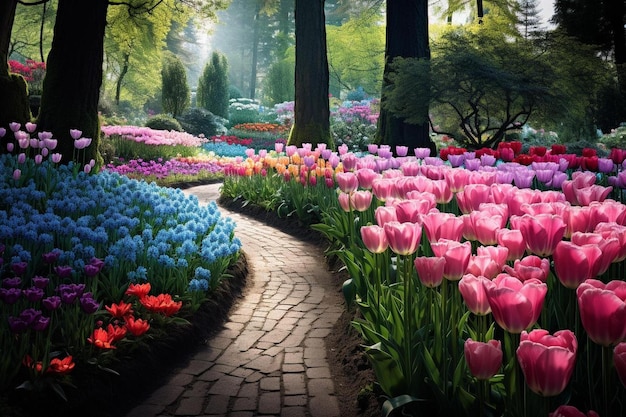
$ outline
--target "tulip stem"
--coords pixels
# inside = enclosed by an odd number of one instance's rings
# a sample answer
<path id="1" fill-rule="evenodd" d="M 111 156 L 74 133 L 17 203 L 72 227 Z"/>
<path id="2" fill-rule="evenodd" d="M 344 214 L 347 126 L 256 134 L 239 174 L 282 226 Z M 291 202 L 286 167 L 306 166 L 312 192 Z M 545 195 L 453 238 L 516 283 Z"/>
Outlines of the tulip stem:
<path id="1" fill-rule="evenodd" d="M 404 343 L 406 366 L 405 364 L 405 369 L 407 381 L 407 385 L 411 391 L 412 389 L 413 370 L 412 351 L 412 314 L 413 316 L 412 306 L 411 269 L 410 269 L 412 262 L 410 262 L 411 256 L 407 255 L 402 257 L 404 296 L 405 327 L 404 331 L 405 345 Z"/>
<path id="2" fill-rule="evenodd" d="M 611 346 L 602 346 L 602 370 L 603 390 L 602 388 L 603 396 L 603 412 L 601 415 L 609 416 L 609 405 L 608 393 L 610 386 L 609 376 L 611 371 Z"/>

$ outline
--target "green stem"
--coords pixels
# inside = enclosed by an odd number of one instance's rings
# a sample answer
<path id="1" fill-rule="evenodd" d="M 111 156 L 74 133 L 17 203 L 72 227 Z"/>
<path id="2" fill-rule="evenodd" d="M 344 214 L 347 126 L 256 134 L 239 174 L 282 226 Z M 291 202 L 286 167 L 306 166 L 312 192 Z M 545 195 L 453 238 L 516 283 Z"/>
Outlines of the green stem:
<path id="1" fill-rule="evenodd" d="M 413 313 L 412 302 L 411 269 L 410 255 L 402 256 L 403 269 L 404 304 L 404 320 L 404 342 L 405 358 L 406 362 L 405 369 L 407 381 L 407 386 L 412 390 L 413 369 L 412 350 L 412 321 Z"/>

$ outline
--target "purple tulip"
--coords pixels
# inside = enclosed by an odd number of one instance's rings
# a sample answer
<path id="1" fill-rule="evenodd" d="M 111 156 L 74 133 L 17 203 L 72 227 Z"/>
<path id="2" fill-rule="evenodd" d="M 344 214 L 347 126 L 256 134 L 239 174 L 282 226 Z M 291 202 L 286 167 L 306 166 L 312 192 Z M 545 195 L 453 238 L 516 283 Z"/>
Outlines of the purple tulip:
<path id="1" fill-rule="evenodd" d="M 46 288 L 49 283 L 50 279 L 45 277 L 39 276 L 35 276 L 32 278 L 32 282 L 35 287 L 43 289 Z"/>
<path id="2" fill-rule="evenodd" d="M 2 283 L 3 287 L 8 288 L 16 288 L 20 287 L 22 281 L 21 278 L 17 277 L 13 277 L 11 278 L 6 278 L 2 280 Z"/>
<path id="3" fill-rule="evenodd" d="M 90 292 L 86 293 L 80 298 L 80 302 L 81 308 L 86 314 L 92 314 L 96 312 L 100 307 L 100 305 L 97 301 L 93 299 L 93 295 Z"/>
<path id="4" fill-rule="evenodd" d="M 36 287 L 31 287 L 24 290 L 23 289 L 23 293 L 26 299 L 31 302 L 36 302 L 40 301 L 43 297 L 45 292 L 41 289 Z"/>
<path id="5" fill-rule="evenodd" d="M 31 308 L 27 308 L 20 313 L 19 318 L 25 321 L 29 326 L 37 320 L 42 315 L 42 311 Z"/>
<path id="6" fill-rule="evenodd" d="M 50 318 L 42 316 L 39 316 L 38 318 L 31 323 L 30 327 L 34 330 L 40 332 L 46 330 L 48 327 L 50 322 Z"/>
<path id="7" fill-rule="evenodd" d="M 22 293 L 21 289 L 17 288 L 0 288 L 0 300 L 7 304 L 13 304 L 17 302 L 22 294 Z"/>
<path id="8" fill-rule="evenodd" d="M 51 311 L 52 310 L 56 310 L 61 304 L 61 298 L 58 296 L 52 296 L 45 298 L 42 300 L 42 304 L 44 308 Z"/>
<path id="9" fill-rule="evenodd" d="M 42 259 L 44 263 L 49 264 L 53 263 L 57 261 L 60 255 L 60 251 L 58 250 L 53 250 L 42 255 Z"/>
<path id="10" fill-rule="evenodd" d="M 54 267 L 55 274 L 57 274 L 59 278 L 67 278 L 71 277 L 73 271 L 71 266 L 58 266 Z"/>
<path id="11" fill-rule="evenodd" d="M 18 263 L 13 263 L 11 266 L 12 271 L 17 275 L 23 275 L 26 271 L 28 264 L 27 262 L 16 262 Z"/>
<path id="12" fill-rule="evenodd" d="M 28 323 L 24 320 L 18 317 L 10 316 L 8 318 L 8 322 L 10 330 L 14 333 L 20 333 L 24 331 L 28 328 Z"/>

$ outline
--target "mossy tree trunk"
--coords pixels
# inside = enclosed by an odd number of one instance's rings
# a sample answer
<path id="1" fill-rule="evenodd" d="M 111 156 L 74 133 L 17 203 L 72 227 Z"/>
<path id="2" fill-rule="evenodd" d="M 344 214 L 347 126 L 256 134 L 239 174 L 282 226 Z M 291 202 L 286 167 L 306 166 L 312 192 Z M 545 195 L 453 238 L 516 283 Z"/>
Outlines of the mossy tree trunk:
<path id="1" fill-rule="evenodd" d="M 288 141 L 290 145 L 300 146 L 304 143 L 312 143 L 314 146 L 319 143 L 332 144 L 330 133 L 329 86 L 329 74 L 326 44 L 324 5 L 324 0 L 295 0 L 295 22 L 296 48 L 294 122 Z"/>
<path id="2" fill-rule="evenodd" d="M 385 62 L 382 88 L 384 92 L 390 83 L 388 74 L 391 72 L 390 63 L 397 57 L 430 59 L 430 52 L 428 34 L 428 2 L 424 0 L 387 0 L 386 12 L 387 16 Z M 425 122 L 419 125 L 406 123 L 403 118 L 397 117 L 386 109 L 383 98 L 381 107 L 376 138 L 378 143 L 391 145 L 393 150 L 397 145 L 407 146 L 411 149 L 418 147 L 430 148 L 433 156 L 437 150 L 429 135 L 428 112 L 424 116 Z M 424 97 L 424 100 L 429 100 L 429 97 Z"/>
<path id="3" fill-rule="evenodd" d="M 9 74 L 8 59 L 8 53 L 12 28 L 17 4 L 17 0 L 2 0 L 0 3 L 0 106 L 0 127 L 8 128 L 9 123 L 13 122 L 26 123 L 31 117 L 28 98 L 27 86 L 23 77 L 15 74 Z M 0 153 L 6 152 L 6 145 L 0 148 Z"/>
<path id="4" fill-rule="evenodd" d="M 38 129 L 52 132 L 59 142 L 56 152 L 62 153 L 63 157 L 62 161 L 66 163 L 73 159 L 79 162 L 87 162 L 91 159 L 97 159 L 100 130 L 98 114 L 98 103 L 103 74 L 103 48 L 108 0 L 59 0 L 52 45 L 47 61 L 47 70 L 43 85 L 43 91 L 38 121 Z M 84 137 L 92 138 L 92 145 L 77 153 L 74 149 L 74 144 L 70 134 L 70 129 L 80 129 Z"/>

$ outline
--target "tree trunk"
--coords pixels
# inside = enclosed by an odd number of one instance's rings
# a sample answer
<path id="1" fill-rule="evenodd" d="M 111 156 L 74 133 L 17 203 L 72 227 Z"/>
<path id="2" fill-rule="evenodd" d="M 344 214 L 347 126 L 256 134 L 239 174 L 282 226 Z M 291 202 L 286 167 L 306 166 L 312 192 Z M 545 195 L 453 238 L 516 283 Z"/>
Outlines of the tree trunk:
<path id="1" fill-rule="evenodd" d="M 424 0 L 387 0 L 386 48 L 385 55 L 385 65 L 383 77 L 383 92 L 390 85 L 389 76 L 391 71 L 390 64 L 397 57 L 430 59 L 430 53 L 428 35 L 428 2 Z M 406 146 L 410 148 L 423 147 L 431 149 L 431 155 L 435 155 L 436 149 L 434 143 L 430 140 L 428 121 L 418 125 L 405 123 L 404 118 L 396 117 L 386 109 L 384 97 L 381 101 L 381 110 L 378 124 L 377 141 L 382 144 L 392 145 L 392 149 L 399 145 Z M 424 114 L 424 120 L 428 120 L 428 114 Z M 424 100 L 429 100 L 429 97 L 424 97 Z"/>
<path id="2" fill-rule="evenodd" d="M 98 113 L 98 103 L 103 74 L 103 47 L 108 0 L 59 0 L 52 45 L 47 62 L 47 72 L 44 80 L 41 107 L 38 119 L 38 129 L 52 132 L 59 141 L 57 149 L 63 156 L 62 161 L 66 163 L 73 159 L 78 162 L 87 162 L 98 155 L 97 151 L 100 132 Z M 70 134 L 70 129 L 80 129 L 84 137 L 92 138 L 92 144 L 75 155 L 74 144 Z"/>
<path id="3" fill-rule="evenodd" d="M 319 143 L 331 144 L 329 100 L 328 96 L 329 86 L 329 73 L 327 56 L 324 5 L 324 0 L 295 0 L 295 25 L 296 45 L 294 122 L 288 143 L 292 145 L 300 146 L 304 143 L 312 143 L 314 146 Z"/>
<path id="4" fill-rule="evenodd" d="M 619 89 L 623 99 L 626 100 L 626 32 L 625 25 L 626 7 L 623 0 L 607 0 L 605 10 L 607 20 L 610 24 L 611 30 L 613 36 L 614 56 L 614 61 L 616 68 Z M 618 115 L 622 117 L 622 121 L 626 121 L 626 108 L 622 108 Z"/>
<path id="5" fill-rule="evenodd" d="M 261 5 L 257 1 L 257 7 L 255 12 L 254 21 L 253 35 L 252 54 L 252 62 L 251 66 L 249 98 L 254 100 L 256 91 L 257 66 L 258 62 L 258 52 L 260 36 L 259 34 L 260 30 L 260 9 Z"/>
<path id="6" fill-rule="evenodd" d="M 0 98 L 0 127 L 8 128 L 8 124 L 12 122 L 18 122 L 23 124 L 30 120 L 31 114 L 30 115 L 27 87 L 23 77 L 13 74 L 9 74 L 8 60 L 10 40 L 17 3 L 17 0 L 0 0 Z M 0 153 L 6 152 L 6 146 L 0 147 Z"/>
<path id="7" fill-rule="evenodd" d="M 129 61 L 130 55 L 131 54 L 127 53 L 124 56 L 124 60 L 123 65 L 121 69 L 120 74 L 118 78 L 116 83 L 115 104 L 119 106 L 120 102 L 121 90 L 123 82 L 123 80 L 129 69 Z"/>

